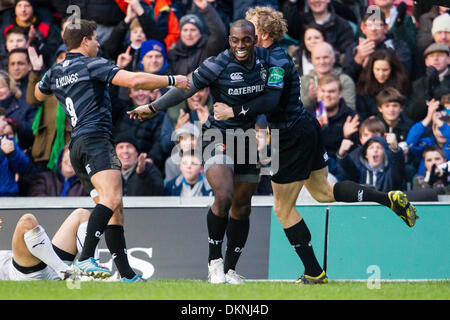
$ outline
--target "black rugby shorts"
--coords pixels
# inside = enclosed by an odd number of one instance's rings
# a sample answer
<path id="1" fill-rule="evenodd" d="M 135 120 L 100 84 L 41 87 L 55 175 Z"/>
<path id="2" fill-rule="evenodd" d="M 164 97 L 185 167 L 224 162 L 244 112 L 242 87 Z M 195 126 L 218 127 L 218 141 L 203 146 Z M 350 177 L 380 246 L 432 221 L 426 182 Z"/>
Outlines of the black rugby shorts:
<path id="1" fill-rule="evenodd" d="M 113 169 L 121 170 L 121 163 L 116 154 L 113 142 L 110 136 L 106 133 L 88 133 L 75 138 L 70 144 L 70 157 L 73 168 L 85 189 L 90 193 L 94 188 L 90 180 L 90 178 L 96 173 L 104 170 Z"/>
<path id="2" fill-rule="evenodd" d="M 279 169 L 271 178 L 275 183 L 284 184 L 305 180 L 309 178 L 311 171 L 319 170 L 327 166 L 328 156 L 324 146 L 321 127 L 315 117 L 308 113 L 304 113 L 306 114 L 291 127 L 287 129 L 279 129 L 279 148 L 278 152 L 279 158 Z"/>

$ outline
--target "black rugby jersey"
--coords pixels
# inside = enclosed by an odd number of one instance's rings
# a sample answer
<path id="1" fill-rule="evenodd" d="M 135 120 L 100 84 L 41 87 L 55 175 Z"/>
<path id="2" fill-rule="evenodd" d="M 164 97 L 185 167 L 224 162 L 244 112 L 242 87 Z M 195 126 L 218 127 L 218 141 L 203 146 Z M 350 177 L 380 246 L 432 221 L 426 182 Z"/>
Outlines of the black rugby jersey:
<path id="1" fill-rule="evenodd" d="M 64 108 L 66 115 L 69 119 L 72 127 L 72 139 L 83 134 L 94 132 L 105 132 L 111 134 L 112 124 L 111 103 L 108 91 L 108 86 L 120 68 L 107 59 L 99 57 L 91 58 L 78 53 L 68 53 L 65 60 L 49 69 L 43 77 L 39 84 L 39 88 L 41 92 L 48 95 L 53 93 Z"/>
<path id="2" fill-rule="evenodd" d="M 261 114 L 266 114 L 270 128 L 287 128 L 291 126 L 305 115 L 305 111 L 300 96 L 300 81 L 298 72 L 292 60 L 286 52 L 278 44 L 274 44 L 268 48 L 270 54 L 269 67 L 266 86 L 264 94 L 246 102 L 242 105 L 234 105 L 232 106 L 235 117 L 232 119 L 242 119 L 251 118 Z M 245 115 L 239 111 L 245 107 L 248 111 Z"/>
<path id="3" fill-rule="evenodd" d="M 300 93 L 301 86 L 300 79 L 297 68 L 292 60 L 285 50 L 280 47 L 277 43 L 271 45 L 268 49 L 270 52 L 270 63 L 282 69 L 284 75 L 282 93 L 277 108 L 274 109 L 266 115 L 268 123 L 271 128 L 278 128 L 280 125 L 292 123 L 301 118 L 303 113 L 306 112 L 302 104 Z"/>
<path id="4" fill-rule="evenodd" d="M 255 47 L 255 65 L 251 70 L 242 65 L 234 56 L 230 50 L 225 50 L 217 56 L 208 58 L 195 70 L 192 76 L 193 82 L 196 88 L 201 89 L 208 87 L 214 102 L 220 102 L 225 103 L 231 106 L 240 105 L 262 94 L 265 88 L 266 81 L 269 64 L 269 52 L 263 48 Z M 212 128 L 227 129 L 234 129 L 239 128 L 246 130 L 255 126 L 256 117 L 245 117 L 245 119 L 235 118 L 223 121 L 219 121 L 215 120 L 213 115 L 210 115 L 208 120 Z M 243 108 L 239 111 L 245 114 L 247 109 Z"/>

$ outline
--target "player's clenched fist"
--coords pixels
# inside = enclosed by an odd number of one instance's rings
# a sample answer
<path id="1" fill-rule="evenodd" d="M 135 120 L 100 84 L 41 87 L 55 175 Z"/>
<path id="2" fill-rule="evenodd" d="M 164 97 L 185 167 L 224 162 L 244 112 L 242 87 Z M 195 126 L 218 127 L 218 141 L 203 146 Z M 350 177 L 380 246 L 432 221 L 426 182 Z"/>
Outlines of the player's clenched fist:
<path id="1" fill-rule="evenodd" d="M 175 82 L 174 86 L 177 88 L 187 90 L 189 90 L 190 86 L 190 82 L 188 78 L 186 76 L 178 75 L 176 76 L 175 77 Z"/>
<path id="2" fill-rule="evenodd" d="M 214 119 L 220 121 L 228 120 L 229 119 L 234 117 L 234 113 L 232 108 L 226 104 L 225 103 L 217 102 L 213 104 L 214 110 Z"/>

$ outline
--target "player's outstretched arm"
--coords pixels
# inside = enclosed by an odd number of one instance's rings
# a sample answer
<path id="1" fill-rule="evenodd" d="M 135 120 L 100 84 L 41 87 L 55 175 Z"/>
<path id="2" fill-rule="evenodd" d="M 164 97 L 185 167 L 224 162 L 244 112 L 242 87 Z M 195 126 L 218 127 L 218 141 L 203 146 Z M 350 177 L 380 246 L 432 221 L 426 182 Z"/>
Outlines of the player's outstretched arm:
<path id="1" fill-rule="evenodd" d="M 190 82 L 186 76 L 179 75 L 173 76 L 158 75 L 142 72 L 131 72 L 124 70 L 119 70 L 112 80 L 112 84 L 119 86 L 136 89 L 153 90 L 161 88 L 168 86 L 174 86 L 180 89 L 188 90 L 190 86 Z"/>
<path id="2" fill-rule="evenodd" d="M 189 77 L 190 84 L 190 88 L 187 90 L 182 90 L 178 88 L 172 88 L 161 97 L 155 101 L 149 104 L 140 106 L 131 111 L 128 112 L 130 119 L 135 119 L 142 120 L 152 116 L 160 110 L 163 110 L 176 105 L 180 103 L 193 95 L 199 91 L 193 83 L 192 77 Z"/>

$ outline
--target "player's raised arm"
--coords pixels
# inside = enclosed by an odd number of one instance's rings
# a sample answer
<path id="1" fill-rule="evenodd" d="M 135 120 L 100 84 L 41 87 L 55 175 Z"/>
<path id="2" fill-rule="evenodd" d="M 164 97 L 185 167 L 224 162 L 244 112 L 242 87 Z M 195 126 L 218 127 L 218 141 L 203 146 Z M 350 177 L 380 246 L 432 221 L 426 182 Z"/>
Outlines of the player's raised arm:
<path id="1" fill-rule="evenodd" d="M 189 80 L 186 76 L 178 75 L 175 76 L 171 75 L 166 76 L 164 75 L 158 75 L 142 72 L 131 72 L 124 70 L 119 70 L 116 74 L 112 80 L 112 84 L 119 86 L 130 88 L 138 89 L 151 90 L 162 88 L 168 86 L 174 86 L 180 89 L 188 90 L 190 86 Z"/>

